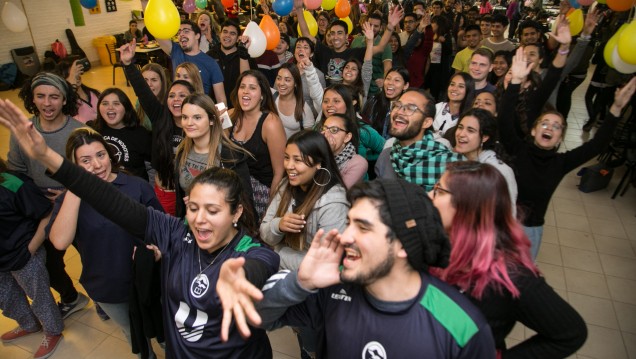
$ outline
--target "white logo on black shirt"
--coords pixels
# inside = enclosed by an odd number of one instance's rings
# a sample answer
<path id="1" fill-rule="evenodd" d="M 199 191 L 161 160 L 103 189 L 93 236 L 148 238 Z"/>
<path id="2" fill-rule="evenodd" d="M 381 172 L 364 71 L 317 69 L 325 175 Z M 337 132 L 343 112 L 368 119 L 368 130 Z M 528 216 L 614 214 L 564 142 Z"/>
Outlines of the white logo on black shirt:
<path id="1" fill-rule="evenodd" d="M 183 241 L 188 243 L 188 244 L 192 243 L 193 239 L 192 238 L 191 233 L 187 233 L 183 240 Z"/>
<path id="2" fill-rule="evenodd" d="M 384 347 L 378 342 L 374 341 L 366 344 L 363 350 L 362 355 L 362 359 L 386 359 L 387 355 Z"/>
<path id="3" fill-rule="evenodd" d="M 207 291 L 209 287 L 209 280 L 206 274 L 202 273 L 194 278 L 191 284 L 191 293 L 195 298 L 199 298 L 203 296 Z"/>
<path id="4" fill-rule="evenodd" d="M 180 302 L 179 309 L 175 315 L 174 320 L 179 332 L 183 338 L 189 342 L 197 342 L 202 336 L 204 328 L 208 321 L 208 315 L 204 312 L 196 310 L 196 317 L 192 318 L 195 313 L 191 313 L 192 311 L 190 307 L 184 302 Z M 190 325 L 187 323 L 193 323 Z"/>
<path id="5" fill-rule="evenodd" d="M 349 302 L 351 302 L 351 297 L 347 295 L 347 293 L 344 289 L 340 289 L 339 293 L 332 293 L 331 296 L 332 299 L 337 300 Z"/>

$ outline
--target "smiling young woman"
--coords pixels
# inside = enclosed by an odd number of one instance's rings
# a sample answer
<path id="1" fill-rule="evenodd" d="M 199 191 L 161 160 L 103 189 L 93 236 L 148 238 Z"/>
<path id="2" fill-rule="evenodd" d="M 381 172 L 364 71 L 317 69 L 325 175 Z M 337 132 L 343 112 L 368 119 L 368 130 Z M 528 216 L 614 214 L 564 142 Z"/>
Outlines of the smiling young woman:
<path id="1" fill-rule="evenodd" d="M 268 208 L 260 227 L 261 238 L 267 243 L 277 248 L 281 256 L 281 267 L 287 269 L 297 269 L 315 233 L 320 229 L 329 230 L 333 228 L 343 229 L 346 225 L 346 213 L 349 207 L 346 197 L 346 190 L 327 140 L 318 132 L 305 130 L 294 134 L 287 142 L 284 161 L 286 177 L 278 188 L 275 196 Z"/>
<path id="2" fill-rule="evenodd" d="M 280 68 L 276 77 L 274 85 L 275 90 L 274 97 L 274 101 L 284 128 L 287 139 L 300 130 L 314 128 L 315 118 L 311 106 L 305 102 L 304 91 L 302 84 L 301 74 L 297 65 L 289 63 L 284 63 Z M 317 77 L 307 82 L 320 87 Z M 311 73 L 304 70 L 303 74 L 307 75 Z M 316 76 L 314 71 L 311 75 Z"/>
<path id="3" fill-rule="evenodd" d="M 271 347 L 265 331 L 252 328 L 252 336 L 248 339 L 242 339 L 237 328 L 230 330 L 229 340 L 223 342 L 219 340 L 222 316 L 221 303 L 216 293 L 216 285 L 222 263 L 231 258 L 241 258 L 246 274 L 254 285 L 261 287 L 269 276 L 277 272 L 279 260 L 277 255 L 252 237 L 256 230 L 256 221 L 238 175 L 230 170 L 216 167 L 207 170 L 194 179 L 189 189 L 189 199 L 186 217 L 188 225 L 184 226 L 183 220 L 169 215 L 131 199 L 116 188 L 68 161 L 50 149 L 29 121 L 14 104 L 0 99 L 0 123 L 10 128 L 27 155 L 40 162 L 51 172 L 53 177 L 69 188 L 69 194 L 77 195 L 85 203 L 135 238 L 143 238 L 145 243 L 157 245 L 162 255 L 162 304 L 167 337 L 166 357 L 217 357 L 228 358 L 251 357 L 271 357 Z M 188 318 L 197 318 L 196 329 Z"/>
<path id="4" fill-rule="evenodd" d="M 98 100 L 98 114 L 96 120 L 87 123 L 102 135 L 107 143 L 115 149 L 115 160 L 122 168 L 134 175 L 148 180 L 148 175 L 145 164 L 151 160 L 151 149 L 152 135 L 146 128 L 141 125 L 133 106 L 126 94 L 118 88 L 108 88 L 101 93 Z"/>
<path id="5" fill-rule="evenodd" d="M 632 78 L 626 85 L 616 90 L 614 101 L 610 108 L 608 118 L 599 129 L 593 138 L 579 147 L 563 152 L 556 152 L 564 138 L 567 125 L 562 115 L 555 111 L 546 112 L 538 116 L 531 127 L 531 143 L 518 135 L 517 129 L 521 124 L 515 125 L 516 117 L 515 109 L 520 97 L 520 88 L 532 70 L 532 64 L 526 63 L 524 53 L 519 50 L 513 60 L 511 81 L 501 100 L 502 106 L 498 120 L 502 143 L 507 151 L 514 159 L 512 163 L 514 167 L 519 190 L 517 203 L 524 213 L 523 226 L 532 243 L 532 254 L 533 260 L 538 254 L 543 231 L 544 218 L 552 195 L 565 175 L 596 156 L 607 146 L 620 119 L 623 109 L 629 102 L 636 89 L 636 77 Z"/>
<path id="6" fill-rule="evenodd" d="M 234 170 L 240 177 L 251 201 L 252 195 L 247 160 L 250 154 L 229 139 L 222 127 L 219 114 L 211 98 L 204 94 L 195 94 L 187 97 L 183 102 L 181 126 L 185 134 L 185 138 L 180 144 L 176 152 L 175 177 L 177 202 L 176 209 L 176 216 L 182 218 L 186 213 L 186 202 L 184 198 L 187 189 L 198 174 L 212 167 L 221 167 Z"/>
<path id="7" fill-rule="evenodd" d="M 80 282 L 91 299 L 100 305 L 106 314 L 118 324 L 128 340 L 131 344 L 130 321 L 128 316 L 129 304 L 129 294 L 133 279 L 132 262 L 134 245 L 142 245 L 142 242 L 100 214 L 90 205 L 78 197 L 72 191 L 67 191 L 56 200 L 51 220 L 49 239 L 57 249 L 64 250 L 74 243 L 81 257 L 83 267 Z M 74 131 L 69 137 L 66 147 L 66 156 L 69 161 L 76 164 L 92 175 L 110 184 L 114 191 L 122 194 L 130 200 L 142 205 L 161 211 L 161 207 L 148 182 L 127 174 L 121 173 L 113 146 L 106 142 L 100 133 L 88 128 L 82 128 Z M 138 120 L 130 120 L 138 126 Z M 103 93 L 108 97 L 108 90 Z"/>
<path id="8" fill-rule="evenodd" d="M 258 216 L 262 218 L 269 202 L 284 175 L 283 160 L 284 145 L 286 136 L 283 126 L 279 117 L 267 79 L 262 73 L 256 70 L 251 70 L 242 73 L 237 80 L 237 85 L 233 91 L 231 97 L 234 108 L 229 111 L 233 125 L 230 131 L 230 139 L 251 153 L 252 157 L 248 161 L 255 206 Z"/>

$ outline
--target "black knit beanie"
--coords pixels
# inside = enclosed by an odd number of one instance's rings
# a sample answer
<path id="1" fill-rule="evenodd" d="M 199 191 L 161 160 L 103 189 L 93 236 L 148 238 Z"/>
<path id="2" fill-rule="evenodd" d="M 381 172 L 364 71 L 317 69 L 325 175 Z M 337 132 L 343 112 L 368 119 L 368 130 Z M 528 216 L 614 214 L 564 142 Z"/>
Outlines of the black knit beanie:
<path id="1" fill-rule="evenodd" d="M 444 230 L 439 213 L 423 188 L 402 179 L 396 179 L 386 180 L 378 179 L 385 193 L 385 201 L 391 217 L 392 228 L 406 251 L 409 264 L 418 271 L 425 271 L 430 266 L 445 268 L 448 264 L 450 253 L 450 243 Z"/>

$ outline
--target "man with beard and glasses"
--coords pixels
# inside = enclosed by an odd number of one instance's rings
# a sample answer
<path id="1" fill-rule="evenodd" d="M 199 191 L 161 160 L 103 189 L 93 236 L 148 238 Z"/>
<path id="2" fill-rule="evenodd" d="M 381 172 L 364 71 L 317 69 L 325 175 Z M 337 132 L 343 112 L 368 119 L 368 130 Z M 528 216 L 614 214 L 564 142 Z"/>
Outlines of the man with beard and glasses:
<path id="1" fill-rule="evenodd" d="M 249 37 L 243 37 L 239 36 L 240 32 L 239 26 L 237 22 L 233 20 L 228 20 L 223 23 L 221 30 L 220 42 L 212 47 L 207 54 L 217 61 L 220 67 L 224 78 L 228 80 L 224 90 L 229 109 L 233 107 L 230 99 L 230 95 L 236 85 L 235 82 L 242 72 L 252 69 L 256 69 L 256 65 L 249 55 L 246 47 L 242 44 L 249 41 Z"/>
<path id="2" fill-rule="evenodd" d="M 249 336 L 246 319 L 270 330 L 285 325 L 313 327 L 319 332 L 318 358 L 413 358 L 417 357 L 444 358 L 496 358 L 491 330 L 480 312 L 456 289 L 429 274 L 428 267 L 445 267 L 449 261 L 450 244 L 443 228 L 439 214 L 422 187 L 399 180 L 379 180 L 355 185 L 347 195 L 352 206 L 348 213 L 348 226 L 341 235 L 335 229 L 324 235 L 322 230 L 318 231 L 297 272 L 281 271 L 268 279 L 261 292 L 246 280 L 242 266 L 244 259 L 230 259 L 224 263 L 216 289 L 224 307 L 222 339 L 227 335 L 233 316 L 243 336 Z M 255 308 L 251 300 L 261 300 Z"/>
<path id="3" fill-rule="evenodd" d="M 199 69 L 205 93 L 209 95 L 214 99 L 216 103 L 227 103 L 223 81 L 224 79 L 219 66 L 216 61 L 208 56 L 200 50 L 200 43 L 201 31 L 197 24 L 189 20 L 182 20 L 178 34 L 178 43 L 173 42 L 169 39 L 157 39 L 163 51 L 171 57 L 172 65 L 172 73 L 176 74 L 176 68 L 182 63 L 187 62 L 194 63 Z"/>
<path id="4" fill-rule="evenodd" d="M 431 191 L 445 170 L 447 163 L 461 160 L 463 156 L 454 152 L 445 145 L 445 140 L 436 138 L 432 126 L 436 110 L 434 100 L 430 94 L 422 90 L 409 89 L 398 100 L 392 103 L 390 115 L 391 120 L 389 134 L 396 139 L 392 146 L 384 149 L 378 158 L 375 167 L 375 172 L 378 178 L 394 179 L 398 177 L 422 187 L 427 191 Z"/>

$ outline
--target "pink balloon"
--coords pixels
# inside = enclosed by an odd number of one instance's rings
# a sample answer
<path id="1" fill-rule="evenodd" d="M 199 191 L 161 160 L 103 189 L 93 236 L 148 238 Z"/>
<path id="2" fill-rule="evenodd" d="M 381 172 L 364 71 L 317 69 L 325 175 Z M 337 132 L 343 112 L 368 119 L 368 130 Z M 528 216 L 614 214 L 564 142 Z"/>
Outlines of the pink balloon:
<path id="1" fill-rule="evenodd" d="M 589 6 L 593 4 L 595 0 L 578 0 L 578 3 L 583 6 Z"/>
<path id="2" fill-rule="evenodd" d="M 318 9 L 321 5 L 322 4 L 322 0 L 304 0 L 305 7 L 310 10 Z"/>

